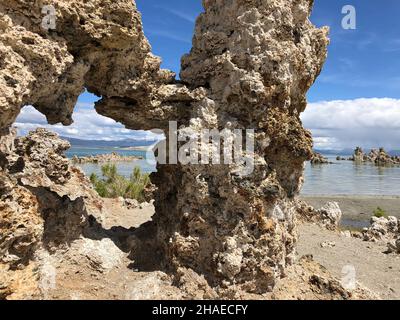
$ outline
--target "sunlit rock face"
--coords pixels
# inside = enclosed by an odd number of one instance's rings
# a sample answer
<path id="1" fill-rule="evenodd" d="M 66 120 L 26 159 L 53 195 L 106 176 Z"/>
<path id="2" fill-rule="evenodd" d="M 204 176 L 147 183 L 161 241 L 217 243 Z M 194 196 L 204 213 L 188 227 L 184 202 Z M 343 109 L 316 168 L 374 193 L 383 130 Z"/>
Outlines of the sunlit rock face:
<path id="1" fill-rule="evenodd" d="M 181 119 L 180 133 L 189 130 L 200 133 L 202 129 L 255 129 L 254 171 L 249 175 L 241 177 L 235 165 L 208 166 L 194 165 L 159 167 L 156 182 L 161 186 L 157 200 L 157 212 L 155 219 L 158 229 L 159 243 L 164 244 L 168 266 L 191 268 L 204 275 L 209 282 L 223 289 L 235 284 L 245 290 L 253 292 L 264 292 L 272 289 L 276 281 L 284 272 L 285 267 L 294 259 L 296 237 L 293 200 L 301 188 L 304 162 L 311 157 L 312 141 L 310 133 L 303 129 L 299 116 L 306 106 L 305 94 L 319 74 L 326 57 L 327 29 L 316 29 L 308 19 L 313 1 L 209 0 L 203 2 L 205 11 L 197 20 L 192 51 L 182 58 L 181 80 L 191 91 L 202 87 L 207 93 L 202 100 L 191 104 L 190 114 L 187 119 Z"/>
<path id="2" fill-rule="evenodd" d="M 1 142 L 0 155 L 1 160 L 0 169 L 0 297 L 17 293 L 16 298 L 28 298 L 38 290 L 36 274 L 34 270 L 36 265 L 35 252 L 41 248 L 53 254 L 56 250 L 67 250 L 72 242 L 80 237 L 88 225 L 88 219 L 89 215 L 102 216 L 102 201 L 92 188 L 90 182 L 80 170 L 71 166 L 70 161 L 62 154 L 71 146 L 68 142 L 61 139 L 55 134 L 43 129 L 37 129 L 25 137 L 16 137 L 16 130 L 12 129 L 0 138 Z"/>
<path id="3" fill-rule="evenodd" d="M 188 94 L 174 85 L 163 86 L 175 81 L 172 72 L 160 69 L 160 59 L 150 53 L 151 48 L 142 31 L 141 17 L 134 2 L 130 0 L 115 1 L 109 0 L 78 1 L 70 0 L 41 1 L 5 0 L 0 2 L 0 85 L 2 93 L 0 97 L 0 127 L 7 127 L 13 123 L 23 105 L 32 105 L 47 116 L 49 123 L 71 124 L 73 109 L 78 97 L 85 89 L 105 98 L 98 110 L 116 117 L 124 114 L 124 123 L 142 128 L 154 127 L 151 118 L 156 124 L 168 111 L 158 109 L 161 100 L 168 100 L 175 90 L 181 91 L 178 100 L 184 100 Z M 46 4 L 54 7 L 56 16 L 54 29 L 43 28 L 49 13 L 41 13 Z M 169 113 L 173 114 L 172 106 Z"/>
<path id="4" fill-rule="evenodd" d="M 243 176 L 243 164 L 199 164 L 158 165 L 158 172 L 152 178 L 158 188 L 154 221 L 151 229 L 155 231 L 153 243 L 165 268 L 179 275 L 194 271 L 204 276 L 208 283 L 222 291 L 234 285 L 246 291 L 259 293 L 269 291 L 294 258 L 296 237 L 293 200 L 301 188 L 304 161 L 311 157 L 311 134 L 303 129 L 299 116 L 306 106 L 305 95 L 319 73 L 326 57 L 327 29 L 316 29 L 308 19 L 312 5 L 312 0 L 203 0 L 204 13 L 198 18 L 191 52 L 182 59 L 181 81 L 176 81 L 172 72 L 160 69 L 160 59 L 152 55 L 150 46 L 143 34 L 140 15 L 133 0 L 67 0 L 41 1 L 3 0 L 0 4 L 0 125 L 4 136 L 23 106 L 30 104 L 46 115 L 49 123 L 71 124 L 74 105 L 84 88 L 101 97 L 95 108 L 100 114 L 115 119 L 131 129 L 168 129 L 168 121 L 177 121 L 179 134 L 199 135 L 203 129 L 254 129 L 254 150 L 245 154 L 253 159 L 254 170 Z M 50 4 L 55 7 L 56 21 L 54 30 L 43 29 L 43 6 Z M 10 171 L 4 169 L 0 174 L 2 181 L 9 181 Z M 195 151 L 211 145 L 199 143 L 194 145 Z M 38 226 L 42 223 L 36 209 L 31 214 L 38 217 Z M 39 188 L 45 180 L 37 180 L 35 188 Z"/>

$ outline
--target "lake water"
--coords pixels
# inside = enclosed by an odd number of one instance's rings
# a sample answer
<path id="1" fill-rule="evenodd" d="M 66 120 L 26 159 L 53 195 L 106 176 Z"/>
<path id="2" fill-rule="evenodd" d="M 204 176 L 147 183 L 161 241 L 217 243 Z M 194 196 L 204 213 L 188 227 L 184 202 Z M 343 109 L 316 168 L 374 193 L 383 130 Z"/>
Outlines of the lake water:
<path id="1" fill-rule="evenodd" d="M 400 195 L 400 166 L 386 167 L 378 167 L 371 164 L 359 164 L 349 161 L 336 161 L 335 156 L 327 156 L 333 164 L 317 165 L 312 165 L 307 162 L 305 173 L 305 183 L 302 192 L 305 195 Z M 124 155 L 146 156 L 146 151 L 130 150 L 108 149 L 71 148 L 67 153 L 68 158 L 74 155 L 84 156 L 110 153 L 114 151 Z M 119 171 L 122 175 L 129 176 L 135 166 L 139 166 L 144 172 L 149 173 L 155 171 L 154 161 L 140 160 L 132 162 L 122 162 L 117 164 Z M 83 164 L 79 166 L 88 176 L 92 173 L 101 174 L 101 166 L 96 164 Z"/>
<path id="2" fill-rule="evenodd" d="M 81 157 L 93 155 L 106 154 L 114 152 L 126 156 L 136 156 L 144 158 L 144 160 L 139 160 L 131 162 L 121 162 L 117 163 L 118 172 L 124 176 L 129 177 L 135 167 L 138 166 L 141 168 L 142 172 L 149 173 L 156 171 L 155 166 L 156 165 L 152 165 L 150 161 L 145 160 L 146 156 L 146 151 L 136 150 L 127 150 L 108 148 L 79 148 L 73 147 L 66 152 L 67 157 L 71 158 L 76 155 L 76 156 Z M 100 175 L 101 173 L 101 165 L 97 164 L 89 163 L 81 164 L 79 166 L 88 176 L 93 173 Z M 154 163 L 154 157 L 153 160 Z"/>
<path id="3" fill-rule="evenodd" d="M 324 194 L 331 195 L 400 195 L 400 166 L 379 167 L 369 163 L 364 164 L 360 164 L 350 161 L 336 161 L 336 156 L 327 156 L 333 164 L 317 165 L 312 165 L 307 162 L 305 173 L 305 182 L 302 193 L 306 195 L 320 195 Z M 349 156 L 345 156 L 347 159 Z"/>

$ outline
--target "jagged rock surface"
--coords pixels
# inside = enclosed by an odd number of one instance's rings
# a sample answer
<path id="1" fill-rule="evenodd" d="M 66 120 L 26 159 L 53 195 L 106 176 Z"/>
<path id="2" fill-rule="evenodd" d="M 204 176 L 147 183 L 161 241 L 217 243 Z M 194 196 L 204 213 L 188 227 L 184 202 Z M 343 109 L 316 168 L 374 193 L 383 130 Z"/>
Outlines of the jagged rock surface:
<path id="1" fill-rule="evenodd" d="M 80 170 L 70 166 L 69 161 L 63 156 L 63 152 L 70 147 L 69 143 L 58 138 L 56 134 L 40 129 L 30 133 L 27 137 L 15 137 L 15 130 L 11 129 L 8 135 L 2 136 L 0 155 L 2 161 L 0 169 L 0 296 L 5 296 L 13 294 L 20 294 L 21 288 L 18 288 L 18 282 L 23 288 L 27 284 L 20 280 L 20 273 L 24 277 L 29 277 L 33 283 L 36 277 L 32 270 L 35 263 L 35 253 L 40 247 L 52 254 L 55 250 L 66 249 L 71 242 L 80 237 L 87 225 L 88 216 L 94 214 L 101 217 L 102 202 L 91 188 L 90 182 Z"/>
<path id="2" fill-rule="evenodd" d="M 329 230 L 333 231 L 338 229 L 342 216 L 342 212 L 337 202 L 327 202 L 321 209 L 316 209 L 305 202 L 298 200 L 297 203 L 297 216 L 300 221 L 305 222 L 309 222 L 317 224 Z"/>
<path id="3" fill-rule="evenodd" d="M 119 154 L 115 152 L 114 152 L 107 154 L 103 154 L 91 156 L 81 157 L 75 156 L 71 159 L 72 163 L 77 164 L 94 163 L 98 163 L 102 164 L 106 163 L 125 162 L 130 162 L 143 159 L 142 157 L 136 156 L 126 156 Z"/>
<path id="4" fill-rule="evenodd" d="M 177 114 L 187 101 L 191 101 L 193 97 L 190 91 L 174 82 L 174 74 L 166 70 L 160 70 L 160 59 L 150 53 L 151 48 L 143 33 L 140 15 L 134 2 L 130 0 L 122 0 L 117 2 L 110 0 L 65 0 L 43 1 L 5 0 L 0 3 L 0 85 L 3 93 L 0 97 L 0 128 L 7 128 L 14 122 L 21 108 L 26 105 L 32 105 L 46 116 L 50 124 L 60 123 L 67 125 L 72 124 L 72 113 L 78 97 L 86 88 L 104 99 L 98 106 L 98 111 L 114 118 L 121 118 L 125 124 L 142 129 L 159 128 L 158 123 L 168 116 L 178 118 Z M 47 30 L 42 28 L 42 20 L 45 16 L 42 12 L 43 7 L 48 4 L 53 5 L 56 11 L 56 30 Z M 161 108 L 163 101 L 167 101 L 167 107 Z"/>
<path id="5" fill-rule="evenodd" d="M 256 144 L 254 156 L 255 170 L 250 176 L 242 177 L 236 173 L 238 168 L 233 165 L 211 166 L 191 165 L 175 167 L 161 165 L 155 181 L 159 185 L 163 185 L 156 198 L 156 213 L 154 220 L 158 227 L 158 238 L 166 258 L 165 264 L 176 268 L 184 266 L 205 275 L 208 282 L 223 289 L 233 284 L 249 292 L 265 292 L 271 290 L 285 268 L 293 261 L 296 239 L 294 200 L 301 187 L 304 161 L 309 160 L 312 153 L 312 141 L 310 133 L 303 129 L 299 116 L 306 106 L 305 94 L 319 73 L 326 56 L 326 29 L 316 29 L 308 19 L 311 9 L 311 1 L 237 1 L 203 1 L 205 12 L 198 18 L 191 52 L 182 59 L 181 80 L 191 88 L 206 90 L 206 97 L 200 101 L 192 104 L 189 117 L 180 119 L 180 132 L 200 133 L 202 129 L 254 129 Z"/>
<path id="6" fill-rule="evenodd" d="M 17 149 L 12 146 L 15 137 L 9 137 L 9 128 L 24 105 L 32 105 L 46 116 L 49 123 L 71 124 L 73 110 L 78 97 L 85 88 L 99 96 L 122 97 L 127 101 L 127 92 L 134 92 L 135 97 L 126 108 L 130 110 L 136 109 L 141 116 L 152 114 L 146 118 L 163 119 L 163 114 L 157 111 L 159 104 L 157 90 L 165 84 L 173 82 L 173 73 L 159 69 L 160 59 L 151 54 L 149 45 L 143 34 L 140 15 L 134 2 L 127 0 L 117 2 L 109 0 L 75 1 L 66 0 L 44 1 L 6 0 L 0 2 L 0 132 L 1 146 L 0 159 L 1 231 L 0 252 L 1 258 L 0 297 L 14 293 L 13 283 L 29 283 L 17 280 L 25 277 L 33 279 L 29 262 L 38 246 L 49 241 L 66 241 L 79 235 L 85 222 L 87 212 L 85 196 L 94 195 L 82 172 L 71 168 L 66 160 L 59 154 L 68 147 L 66 142 L 61 142 L 55 135 L 38 132 L 28 137 L 26 141 L 19 139 Z M 45 5 L 54 5 L 57 20 L 55 31 L 42 28 L 43 17 L 42 10 Z M 172 83 L 162 97 L 169 101 L 169 94 L 174 94 L 176 86 Z M 20 275 L 7 271 L 17 267 L 28 272 Z M 30 143 L 36 148 L 41 148 L 40 152 L 32 154 Z M 140 117 L 131 115 L 135 122 L 140 122 Z M 150 119 L 147 124 L 151 127 Z"/>
<path id="7" fill-rule="evenodd" d="M 398 156 L 391 156 L 383 149 L 385 148 L 375 149 L 371 149 L 371 151 L 367 154 L 363 152 L 362 148 L 358 147 L 357 147 L 354 152 L 353 156 L 349 158 L 350 161 L 354 161 L 358 163 L 369 162 L 374 164 L 378 166 L 395 165 L 396 165 L 400 164 L 400 157 Z"/>
<path id="8" fill-rule="evenodd" d="M 197 20 L 192 52 L 182 59 L 181 82 L 175 81 L 173 73 L 160 69 L 160 60 L 151 54 L 149 45 L 143 34 L 139 13 L 131 0 L 114 1 L 108 0 L 55 0 L 50 3 L 55 6 L 57 16 L 56 31 L 41 29 L 41 6 L 45 3 L 20 0 L 3 0 L 0 5 L 0 87 L 4 93 L 0 98 L 0 128 L 9 128 L 24 105 L 30 104 L 46 115 L 50 123 L 71 124 L 74 103 L 85 87 L 102 98 L 96 105 L 97 111 L 122 123 L 132 129 L 168 129 L 168 120 L 178 120 L 180 133 L 200 133 L 202 129 L 254 129 L 256 143 L 254 155 L 255 169 L 250 176 L 240 177 L 241 165 L 160 165 L 153 180 L 159 188 L 156 196 L 154 224 L 156 232 L 155 245 L 163 259 L 163 265 L 183 279 L 178 270 L 193 270 L 205 277 L 208 283 L 223 290 L 234 284 L 248 292 L 262 293 L 271 290 L 288 265 L 293 263 L 296 243 L 295 198 L 302 186 L 304 161 L 310 160 L 312 153 L 312 135 L 301 126 L 300 113 L 306 108 L 306 93 L 320 72 L 326 56 L 327 29 L 316 29 L 308 19 L 313 2 L 309 0 L 277 0 L 273 1 L 243 0 L 223 1 L 211 0 L 203 1 L 205 11 Z M 45 189 L 54 186 L 44 177 L 37 181 L 24 177 L 31 188 Z M 68 181 L 68 177 L 56 175 L 55 179 Z M 33 208 L 32 217 L 38 211 Z"/>
<path id="9" fill-rule="evenodd" d="M 329 160 L 321 154 L 316 152 L 313 152 L 312 159 L 311 157 L 310 163 L 313 164 L 329 164 Z"/>
<path id="10" fill-rule="evenodd" d="M 371 241 L 375 242 L 379 241 L 383 241 L 387 242 L 388 249 L 388 253 L 400 253 L 400 220 L 393 216 L 386 217 L 371 217 L 371 226 L 362 230 L 362 234 L 361 236 L 364 241 Z"/>

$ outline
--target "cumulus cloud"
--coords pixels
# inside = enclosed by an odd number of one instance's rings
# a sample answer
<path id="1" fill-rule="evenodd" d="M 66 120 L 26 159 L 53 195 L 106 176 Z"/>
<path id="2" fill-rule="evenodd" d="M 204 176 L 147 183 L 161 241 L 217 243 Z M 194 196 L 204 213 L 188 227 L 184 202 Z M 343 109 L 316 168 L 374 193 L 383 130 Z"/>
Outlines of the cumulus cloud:
<path id="1" fill-rule="evenodd" d="M 305 127 L 311 130 L 313 134 L 315 147 L 319 149 L 328 149 L 339 150 L 357 147 L 370 148 L 382 146 L 389 150 L 400 149 L 400 100 L 385 98 L 375 98 L 373 99 L 362 99 L 348 100 L 326 101 L 311 103 L 302 115 L 302 119 Z M 111 119 L 102 116 L 96 113 L 92 104 L 78 103 L 73 117 L 75 121 L 73 125 L 68 127 L 57 125 L 52 126 L 47 124 L 46 118 L 32 107 L 28 106 L 23 109 L 16 122 L 20 134 L 24 134 L 39 127 L 45 127 L 67 137 L 90 140 L 121 140 L 131 138 L 147 140 L 161 139 L 159 135 L 146 131 L 132 131 Z"/>
<path id="2" fill-rule="evenodd" d="M 56 132 L 62 136 L 87 140 L 122 140 L 126 139 L 149 140 L 153 141 L 161 137 L 147 131 L 135 131 L 127 129 L 122 125 L 111 119 L 97 114 L 94 108 L 93 104 L 78 103 L 73 116 L 74 124 L 70 126 L 56 125 L 48 125 L 45 116 L 31 106 L 24 107 L 17 119 L 15 125 L 18 129 L 19 135 L 26 135 L 29 131 L 34 130 L 39 127 L 43 127 Z"/>
<path id="3" fill-rule="evenodd" d="M 353 148 L 356 146 L 361 146 L 365 148 L 384 147 L 389 150 L 394 149 L 400 149 L 400 100 L 385 98 L 379 98 L 365 99 L 327 101 L 310 103 L 302 116 L 304 126 L 312 131 L 314 138 L 315 147 L 319 149 L 342 149 Z"/>

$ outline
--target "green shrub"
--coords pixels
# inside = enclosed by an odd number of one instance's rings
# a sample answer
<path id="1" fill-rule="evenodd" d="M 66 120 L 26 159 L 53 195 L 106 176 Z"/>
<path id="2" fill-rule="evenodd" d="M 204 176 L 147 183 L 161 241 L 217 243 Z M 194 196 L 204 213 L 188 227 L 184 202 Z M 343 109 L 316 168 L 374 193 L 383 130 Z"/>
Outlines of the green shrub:
<path id="1" fill-rule="evenodd" d="M 381 218 L 382 217 L 387 217 L 386 211 L 379 207 L 376 208 L 378 209 L 375 209 L 373 213 L 375 217 Z"/>
<path id="2" fill-rule="evenodd" d="M 101 167 L 102 175 L 102 179 L 93 173 L 90 177 L 90 180 L 98 194 L 102 197 L 107 198 L 115 198 L 120 197 L 139 200 L 137 201 L 141 202 L 145 201 L 144 190 L 150 183 L 149 174 L 143 174 L 139 167 L 135 167 L 129 179 L 126 178 L 118 173 L 117 169 L 115 164 L 107 164 Z"/>

